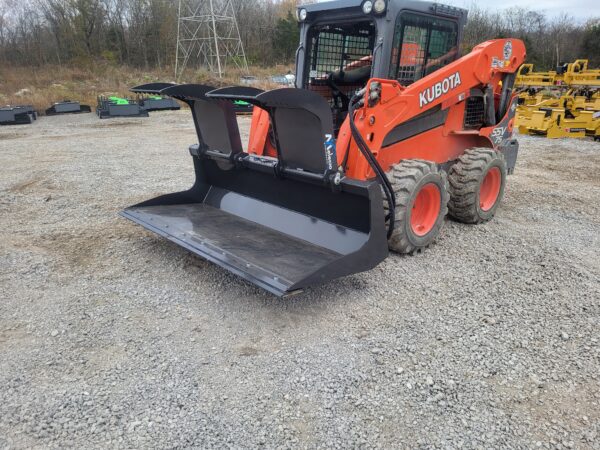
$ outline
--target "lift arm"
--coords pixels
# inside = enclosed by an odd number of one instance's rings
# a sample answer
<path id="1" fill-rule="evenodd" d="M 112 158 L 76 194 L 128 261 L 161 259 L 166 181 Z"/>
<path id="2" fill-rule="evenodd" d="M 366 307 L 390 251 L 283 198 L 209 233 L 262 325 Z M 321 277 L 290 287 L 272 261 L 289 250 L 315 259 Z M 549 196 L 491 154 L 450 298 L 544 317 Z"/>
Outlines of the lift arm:
<path id="1" fill-rule="evenodd" d="M 392 131 L 401 125 L 417 119 L 426 124 L 431 121 L 443 119 L 440 125 L 444 123 L 443 112 L 465 101 L 475 88 L 484 93 L 488 110 L 496 111 L 495 105 L 500 103 L 503 81 L 514 81 L 514 76 L 527 55 L 522 41 L 515 39 L 499 39 L 485 42 L 475 47 L 472 52 L 406 87 L 401 86 L 396 80 L 372 79 L 368 82 L 366 91 L 369 98 L 361 109 L 357 111 L 355 119 L 357 126 L 372 151 L 376 155 L 385 146 L 386 138 Z M 450 132 L 476 134 L 488 137 L 495 125 L 502 122 L 507 111 L 503 111 L 500 117 L 489 119 L 490 113 L 486 114 L 486 128 L 464 131 L 462 120 L 452 125 Z M 338 137 L 338 148 L 350 148 L 350 154 L 356 154 L 349 130 L 349 126 L 345 123 Z M 368 170 L 367 165 L 360 163 L 360 169 L 355 168 L 353 177 L 362 178 Z M 344 152 L 337 152 L 340 162 Z M 512 92 L 508 92 L 510 103 Z M 506 76 L 512 76 L 512 80 Z"/>

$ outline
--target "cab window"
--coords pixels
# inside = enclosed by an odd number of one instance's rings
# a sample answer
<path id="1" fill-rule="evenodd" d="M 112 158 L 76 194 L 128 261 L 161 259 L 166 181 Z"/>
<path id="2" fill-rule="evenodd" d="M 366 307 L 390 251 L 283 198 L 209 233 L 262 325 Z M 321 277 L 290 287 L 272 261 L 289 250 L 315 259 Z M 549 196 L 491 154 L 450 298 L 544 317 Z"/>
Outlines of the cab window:
<path id="1" fill-rule="evenodd" d="M 398 80 L 402 85 L 406 86 L 435 71 L 458 58 L 458 26 L 455 21 L 412 13 L 404 12 L 399 14 L 395 25 L 393 45 L 390 69 L 390 78 Z"/>
<path id="2" fill-rule="evenodd" d="M 334 107 L 329 79 L 333 80 L 343 95 L 349 97 L 364 86 L 370 77 L 376 34 L 375 24 L 371 21 L 317 25 L 313 26 L 309 32 L 307 62 L 305 70 L 303 86 L 307 89 L 317 91 L 330 101 Z"/>

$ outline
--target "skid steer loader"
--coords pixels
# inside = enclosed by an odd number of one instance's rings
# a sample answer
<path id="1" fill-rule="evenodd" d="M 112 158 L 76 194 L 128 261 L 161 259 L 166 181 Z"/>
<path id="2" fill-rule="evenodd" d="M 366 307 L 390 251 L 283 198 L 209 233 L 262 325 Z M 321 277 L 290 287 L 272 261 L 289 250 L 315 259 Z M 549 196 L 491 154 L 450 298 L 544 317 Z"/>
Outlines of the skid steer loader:
<path id="1" fill-rule="evenodd" d="M 512 93 L 516 73 L 525 58 L 524 44 L 516 39 L 499 39 L 480 44 L 465 56 L 458 55 L 466 10 L 418 0 L 338 0 L 299 7 L 298 13 L 302 38 L 296 54 L 296 87 L 264 91 L 247 86 L 216 89 L 203 85 L 174 85 L 159 92 L 190 104 L 199 142 L 190 147 L 197 182 L 188 190 L 164 195 L 126 209 L 121 215 L 281 297 L 348 274 L 369 270 L 388 256 L 388 250 L 413 254 L 430 245 L 439 233 L 447 213 L 465 223 L 482 223 L 493 217 L 503 195 L 507 175 L 515 166 L 519 144 L 511 138 L 517 97 Z M 243 148 L 233 105 L 238 100 L 254 105 L 249 143 Z"/>

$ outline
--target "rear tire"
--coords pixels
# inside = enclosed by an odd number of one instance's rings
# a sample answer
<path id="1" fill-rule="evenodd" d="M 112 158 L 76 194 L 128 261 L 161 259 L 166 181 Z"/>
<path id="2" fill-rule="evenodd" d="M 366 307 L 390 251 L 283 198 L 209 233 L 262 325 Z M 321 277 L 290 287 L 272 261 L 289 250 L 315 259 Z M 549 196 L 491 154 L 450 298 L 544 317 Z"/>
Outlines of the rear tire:
<path id="1" fill-rule="evenodd" d="M 449 214 L 457 221 L 469 224 L 476 224 L 486 222 L 493 218 L 503 197 L 506 183 L 507 169 L 503 154 L 489 148 L 473 148 L 466 151 L 451 168 L 448 176 L 450 193 Z"/>
<path id="2" fill-rule="evenodd" d="M 436 163 L 423 160 L 405 160 L 395 165 L 387 175 L 393 187 L 396 199 L 395 220 L 394 229 L 392 235 L 388 240 L 390 250 L 403 254 L 413 254 L 420 251 L 430 245 L 438 235 L 443 226 L 445 217 L 448 211 L 447 205 L 449 200 L 448 185 L 446 173 L 439 170 Z M 387 216 L 388 212 L 387 201 L 383 203 Z"/>

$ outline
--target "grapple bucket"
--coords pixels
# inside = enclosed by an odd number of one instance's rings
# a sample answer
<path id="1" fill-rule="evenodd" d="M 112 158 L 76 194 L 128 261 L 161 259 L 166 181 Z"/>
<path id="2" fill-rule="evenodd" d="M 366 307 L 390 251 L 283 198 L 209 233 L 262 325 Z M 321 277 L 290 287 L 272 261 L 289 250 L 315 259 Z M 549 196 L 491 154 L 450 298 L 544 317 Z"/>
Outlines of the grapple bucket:
<path id="1" fill-rule="evenodd" d="M 31 105 L 24 105 L 22 106 L 12 106 L 0 107 L 0 125 L 9 125 L 30 124 L 37 119 L 37 113 Z"/>
<path id="2" fill-rule="evenodd" d="M 151 83 L 140 85 L 130 89 L 131 92 L 143 94 L 150 94 L 159 95 L 161 91 L 170 87 L 175 86 L 173 83 L 155 82 L 157 83 Z"/>
<path id="3" fill-rule="evenodd" d="M 180 105 L 173 98 L 159 94 L 161 91 L 175 85 L 171 83 L 150 83 L 148 84 L 140 85 L 130 89 L 130 91 L 139 94 L 138 103 L 143 110 L 149 112 L 171 110 L 180 110 Z"/>
<path id="4" fill-rule="evenodd" d="M 335 177 L 330 162 L 336 160 L 329 143 L 333 127 L 329 105 L 316 94 L 296 89 L 282 89 L 266 92 L 241 87 L 215 90 L 211 87 L 198 85 L 182 85 L 168 88 L 161 92 L 188 103 L 191 107 L 200 144 L 190 147 L 197 182 L 187 191 L 164 195 L 123 210 L 123 216 L 277 295 L 282 296 L 346 275 L 371 269 L 387 256 L 388 252 L 380 185 L 376 182 L 365 182 Z M 243 153 L 233 105 L 234 100 L 246 101 L 268 111 L 273 125 L 278 159 Z"/>
<path id="5" fill-rule="evenodd" d="M 76 101 L 64 100 L 65 101 L 55 103 L 49 108 L 45 112 L 47 116 L 57 115 L 72 114 L 91 113 L 91 107 L 88 105 L 83 105 Z"/>

